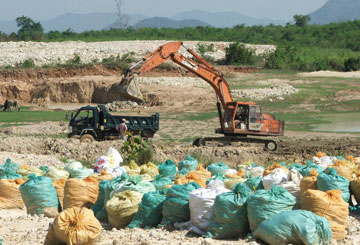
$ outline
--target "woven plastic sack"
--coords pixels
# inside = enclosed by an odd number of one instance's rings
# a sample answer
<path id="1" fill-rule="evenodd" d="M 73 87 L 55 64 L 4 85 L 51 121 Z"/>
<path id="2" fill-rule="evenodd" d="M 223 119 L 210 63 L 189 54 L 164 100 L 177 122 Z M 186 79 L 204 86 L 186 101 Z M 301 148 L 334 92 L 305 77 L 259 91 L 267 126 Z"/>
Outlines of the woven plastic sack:
<path id="1" fill-rule="evenodd" d="M 296 198 L 296 206 L 295 204 L 294 209 L 299 209 L 300 207 L 300 205 L 301 193 L 299 184 L 296 183 L 292 181 L 291 181 L 283 183 L 277 185 L 280 186 L 284 188 L 292 195 Z"/>
<path id="2" fill-rule="evenodd" d="M 151 181 L 150 182 L 155 186 L 156 190 L 162 190 L 166 189 L 165 186 L 168 185 L 172 185 L 172 180 L 169 178 L 165 177 L 161 177 L 161 175 L 157 175 L 155 178 L 155 180 Z"/>
<path id="3" fill-rule="evenodd" d="M 106 221 L 108 218 L 108 216 L 105 205 L 108 200 L 110 200 L 110 195 L 113 190 L 117 188 L 121 185 L 125 183 L 127 177 L 125 176 L 120 176 L 110 180 L 104 180 L 99 183 L 99 192 L 98 197 L 95 203 L 91 208 L 93 210 L 96 217 L 97 218 L 102 221 Z"/>
<path id="4" fill-rule="evenodd" d="M 68 244 L 79 245 L 91 245 L 95 240 L 102 232 L 102 227 L 99 221 L 95 217 L 92 211 L 86 208 L 81 208 L 73 207 L 65 210 L 58 215 L 55 219 L 53 224 L 51 224 L 48 232 L 45 239 L 44 245 Z"/>
<path id="5" fill-rule="evenodd" d="M 50 178 L 54 181 L 57 181 L 61 179 L 66 179 L 70 177 L 70 176 L 69 172 L 53 167 L 49 167 L 45 175 L 46 176 Z"/>
<path id="6" fill-rule="evenodd" d="M 115 178 L 116 177 L 111 174 L 107 174 L 105 171 L 99 174 L 94 174 L 90 175 L 90 176 L 98 181 L 99 184 L 102 180 L 111 180 Z"/>
<path id="7" fill-rule="evenodd" d="M 221 239 L 226 239 L 237 238 L 241 236 L 245 236 L 249 231 L 249 225 L 247 217 L 247 204 L 246 204 L 250 194 L 250 190 L 243 184 L 239 183 L 232 188 L 234 189 L 230 192 L 226 192 L 216 196 L 215 201 L 213 208 L 213 214 L 211 218 L 210 222 L 208 226 L 208 231 L 204 236 L 214 238 Z"/>
<path id="8" fill-rule="evenodd" d="M 338 175 L 344 177 L 350 181 L 353 179 L 354 166 L 348 162 L 347 162 L 343 160 L 336 160 L 334 164 L 329 166 L 326 170 L 327 173 L 330 167 L 331 168 L 335 169 Z"/>
<path id="9" fill-rule="evenodd" d="M 345 202 L 348 202 L 350 198 L 350 182 L 344 177 L 337 175 L 336 170 L 332 168 L 329 168 L 328 173 L 328 174 L 324 173 L 320 173 L 317 179 L 317 189 L 325 192 L 329 190 L 341 190 L 341 195 Z"/>
<path id="10" fill-rule="evenodd" d="M 262 182 L 265 190 L 268 190 L 272 188 L 272 186 L 276 185 L 281 183 L 288 182 L 288 174 L 289 170 L 288 169 L 286 173 L 283 168 L 275 168 L 272 172 L 266 175 L 265 176 L 265 171 L 264 173 L 265 177 L 264 175 Z"/>
<path id="11" fill-rule="evenodd" d="M 66 164 L 63 170 L 64 170 L 70 173 L 71 175 L 71 170 L 75 169 L 79 169 L 83 167 L 81 163 L 77 161 L 73 160 Z"/>
<path id="12" fill-rule="evenodd" d="M 278 213 L 292 210 L 296 203 L 296 198 L 288 192 L 285 188 L 275 185 L 269 190 L 259 190 L 249 197 L 247 205 L 248 217 L 251 231 L 255 231 L 259 224 L 263 221 L 269 218 Z"/>
<path id="13" fill-rule="evenodd" d="M 223 177 L 225 176 L 221 173 L 218 173 L 214 175 L 209 179 L 207 180 L 206 185 L 208 185 L 211 181 L 215 180 L 219 180 L 224 181 L 227 179 L 230 179 L 226 177 Z"/>
<path id="14" fill-rule="evenodd" d="M 148 174 L 141 174 L 140 177 L 141 175 L 142 181 L 147 182 L 149 182 L 153 180 L 155 178 L 152 177 Z"/>
<path id="15" fill-rule="evenodd" d="M 147 174 L 151 176 L 152 178 L 156 178 L 154 177 L 159 174 L 159 172 L 158 168 L 154 163 L 150 162 L 147 162 L 149 163 L 140 166 L 141 172 L 140 170 L 140 174 Z"/>
<path id="16" fill-rule="evenodd" d="M 123 161 L 123 159 L 120 154 L 115 148 L 111 147 L 109 147 L 107 154 L 107 155 L 109 158 L 109 168 L 116 168 L 120 166 L 120 165 Z"/>
<path id="17" fill-rule="evenodd" d="M 128 226 L 130 228 L 139 228 L 156 227 L 161 221 L 163 216 L 162 211 L 163 204 L 166 198 L 167 190 L 150 192 L 143 195 L 138 211 L 135 215 L 131 222 Z"/>
<path id="18" fill-rule="evenodd" d="M 61 209 L 62 211 L 63 209 L 64 190 L 66 181 L 66 179 L 59 179 L 61 180 L 53 181 L 53 185 L 57 193 L 58 198 Z"/>
<path id="19" fill-rule="evenodd" d="M 42 176 L 36 176 L 35 174 L 31 174 L 26 177 L 28 177 L 28 181 L 24 183 L 19 187 L 21 194 L 23 200 L 27 210 L 27 213 L 32 215 L 36 214 L 38 215 L 43 214 L 48 217 L 55 217 L 58 213 L 58 205 L 59 207 L 58 197 L 55 189 L 50 178 Z"/>
<path id="20" fill-rule="evenodd" d="M 16 180 L 14 179 L 22 178 L 23 176 L 15 172 L 19 169 L 20 166 L 17 164 L 12 162 L 11 159 L 7 159 L 5 163 L 2 165 L 0 165 L 0 179 L 11 179 Z"/>
<path id="21" fill-rule="evenodd" d="M 138 211 L 138 207 L 141 202 L 143 194 L 135 191 L 128 191 L 130 190 L 122 192 L 116 193 L 110 200 L 106 202 L 106 208 L 108 215 L 108 220 L 112 226 L 118 229 L 123 228 L 130 224 L 134 216 Z"/>
<path id="22" fill-rule="evenodd" d="M 83 167 L 83 168 L 76 169 L 72 169 L 70 172 L 70 177 L 72 178 L 83 179 L 93 174 L 94 174 L 94 173 L 93 169 L 91 169 Z"/>
<path id="23" fill-rule="evenodd" d="M 64 197 L 63 204 L 65 209 L 73 207 L 85 207 L 90 208 L 96 202 L 99 191 L 98 181 L 90 176 L 84 179 L 68 179 L 66 182 L 64 192 Z"/>
<path id="24" fill-rule="evenodd" d="M 181 185 L 192 182 L 195 182 L 201 186 L 199 187 L 206 187 L 206 183 L 209 178 L 211 177 L 211 173 L 209 171 L 203 170 L 199 170 L 195 171 L 192 171 L 183 178 L 180 178 L 175 180 L 175 184 Z"/>
<path id="25" fill-rule="evenodd" d="M 269 167 L 264 170 L 263 175 L 264 177 L 268 175 L 273 173 L 276 169 L 282 169 L 286 175 L 289 171 L 286 167 L 282 166 L 280 163 L 277 163 L 273 164 L 273 165 Z"/>
<path id="26" fill-rule="evenodd" d="M 196 170 L 198 166 L 198 161 L 192 157 L 188 155 L 186 155 L 185 159 L 178 164 L 178 166 L 179 170 L 186 169 L 190 170 L 188 171 Z"/>
<path id="27" fill-rule="evenodd" d="M 251 190 L 253 191 L 251 192 L 256 192 L 254 191 L 264 189 L 262 182 L 262 177 L 258 176 L 256 176 L 251 178 L 250 178 L 245 181 L 244 184 L 245 185 Z"/>
<path id="28" fill-rule="evenodd" d="M 253 177 L 262 177 L 265 170 L 264 167 L 260 166 L 254 166 L 256 167 L 252 167 L 249 171 L 250 171 L 250 176 Z"/>
<path id="29" fill-rule="evenodd" d="M 19 174 L 21 174 L 24 179 L 27 180 L 27 176 L 30 174 L 35 174 L 37 176 L 42 176 L 42 172 L 43 172 L 41 169 L 37 168 L 27 165 L 20 165 L 20 167 L 17 172 Z"/>
<path id="30" fill-rule="evenodd" d="M 156 189 L 154 185 L 152 183 L 148 182 L 144 182 L 142 181 L 138 183 L 135 183 L 128 181 L 122 185 L 120 186 L 110 193 L 110 198 L 112 198 L 112 196 L 119 192 L 125 191 L 127 190 L 136 191 L 143 194 L 150 192 L 156 191 Z"/>
<path id="31" fill-rule="evenodd" d="M 131 160 L 129 164 L 127 165 L 122 166 L 124 167 L 126 171 L 129 176 L 134 175 L 132 176 L 136 175 L 135 176 L 140 174 L 141 170 L 139 166 L 138 166 L 134 160 Z"/>
<path id="32" fill-rule="evenodd" d="M 127 178 L 127 173 L 125 168 L 123 167 L 117 167 L 119 168 L 109 169 L 105 170 L 107 174 L 113 175 L 115 178 L 118 177 L 122 176 L 122 178 Z"/>
<path id="33" fill-rule="evenodd" d="M 360 178 L 356 177 L 358 178 L 353 179 L 350 184 L 351 191 L 353 194 L 357 203 L 360 203 Z"/>
<path id="34" fill-rule="evenodd" d="M 317 190 L 317 180 L 318 174 L 315 169 L 312 169 L 311 172 L 311 174 L 303 178 L 302 179 L 300 183 L 300 187 L 301 195 L 303 195 L 308 189 L 312 189 Z"/>
<path id="35" fill-rule="evenodd" d="M 339 190 L 333 190 L 325 192 L 318 190 L 312 190 L 310 189 L 304 193 L 301 200 L 301 209 L 307 210 L 325 218 L 330 222 L 333 238 L 337 240 L 343 240 L 345 237 L 345 230 L 348 226 L 349 218 L 349 204 L 345 202 L 341 197 L 341 194 Z"/>
<path id="36" fill-rule="evenodd" d="M 0 179 L 0 209 L 14 209 L 18 208 L 21 209 L 25 206 L 24 205 L 19 188 L 19 187 L 24 181 L 21 179 L 11 180 L 13 179 Z"/>
<path id="37" fill-rule="evenodd" d="M 213 213 L 213 207 L 215 200 L 216 196 L 220 194 L 225 192 L 229 192 L 231 190 L 226 189 L 223 182 L 219 180 L 216 180 L 211 182 L 207 188 L 202 188 L 196 189 L 191 192 L 189 197 L 190 217 L 190 222 L 202 231 L 206 231 Z"/>
<path id="38" fill-rule="evenodd" d="M 239 183 L 243 183 L 248 179 L 246 179 L 239 177 L 232 177 L 234 178 L 225 179 L 224 182 L 226 188 L 230 190 L 232 190 L 233 186 L 234 186 Z"/>
<path id="39" fill-rule="evenodd" d="M 190 220 L 189 196 L 191 191 L 192 191 L 201 187 L 195 182 L 192 182 L 187 184 L 181 185 L 173 185 L 168 191 L 166 196 L 166 200 L 164 201 L 162 213 L 163 213 L 163 217 L 161 225 L 173 224 L 177 222 L 184 222 Z"/>
<path id="40" fill-rule="evenodd" d="M 158 166 L 159 174 L 163 177 L 167 177 L 171 179 L 175 176 L 176 172 L 176 163 L 171 160 L 166 160 L 166 161 L 162 163 Z"/>
<path id="41" fill-rule="evenodd" d="M 208 166 L 207 170 L 210 171 L 212 176 L 218 174 L 225 174 L 226 170 L 230 169 L 229 168 L 227 165 L 221 162 L 217 163 L 213 163 Z"/>
<path id="42" fill-rule="evenodd" d="M 325 168 L 321 166 L 316 164 L 312 161 L 308 160 L 305 167 L 303 169 L 299 170 L 300 174 L 304 177 L 309 175 L 311 174 L 311 170 L 314 169 L 316 172 L 321 173 L 325 171 Z"/>
<path id="43" fill-rule="evenodd" d="M 324 218 L 316 215 L 311 212 L 303 210 L 295 210 L 291 211 L 286 211 L 275 215 L 261 223 L 255 231 L 254 236 L 271 245 L 301 244 L 309 245 L 318 244 L 326 244 L 331 241 L 332 235 L 329 222 Z"/>

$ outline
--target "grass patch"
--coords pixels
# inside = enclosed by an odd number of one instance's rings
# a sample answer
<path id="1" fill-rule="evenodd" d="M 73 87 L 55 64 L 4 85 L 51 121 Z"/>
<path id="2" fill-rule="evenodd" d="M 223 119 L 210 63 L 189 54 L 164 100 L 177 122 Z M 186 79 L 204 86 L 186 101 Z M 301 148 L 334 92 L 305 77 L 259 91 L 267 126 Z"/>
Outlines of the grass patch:
<path id="1" fill-rule="evenodd" d="M 29 111 L 23 110 L 25 111 L 13 112 L 0 112 L 0 122 L 10 123 L 19 122 L 34 122 L 53 121 L 67 121 L 65 118 L 65 112 L 63 111 Z"/>

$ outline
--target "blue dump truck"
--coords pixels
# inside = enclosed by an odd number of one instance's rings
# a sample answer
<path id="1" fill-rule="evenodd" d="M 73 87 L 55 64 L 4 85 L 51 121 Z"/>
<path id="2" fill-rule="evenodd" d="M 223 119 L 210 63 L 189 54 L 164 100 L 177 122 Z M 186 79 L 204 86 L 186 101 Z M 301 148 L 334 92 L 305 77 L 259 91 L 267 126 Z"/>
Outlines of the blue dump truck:
<path id="1" fill-rule="evenodd" d="M 150 116 L 137 116 L 115 115 L 109 113 L 104 105 L 91 106 L 89 105 L 80 108 L 71 119 L 69 123 L 69 127 L 68 138 L 80 138 L 80 142 L 91 142 L 95 140 L 99 141 L 108 140 L 119 139 L 119 133 L 116 129 L 117 125 L 120 124 L 122 119 L 126 119 L 126 124 L 128 128 L 128 131 L 135 135 L 141 134 L 142 137 L 149 138 L 153 137 L 153 136 L 159 128 L 159 113 L 156 113 Z"/>

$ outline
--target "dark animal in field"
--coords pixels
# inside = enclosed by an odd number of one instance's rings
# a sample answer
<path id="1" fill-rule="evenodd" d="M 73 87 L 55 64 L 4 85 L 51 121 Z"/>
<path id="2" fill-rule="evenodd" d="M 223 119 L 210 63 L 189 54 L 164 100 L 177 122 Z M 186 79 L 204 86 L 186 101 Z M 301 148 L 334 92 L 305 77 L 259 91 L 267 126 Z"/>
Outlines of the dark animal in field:
<path id="1" fill-rule="evenodd" d="M 3 107 L 4 108 L 3 111 L 11 111 L 11 107 L 15 109 L 15 111 L 20 111 L 20 106 L 18 101 L 13 101 L 5 100 L 5 101 L 4 105 L 0 107 L 1 108 Z"/>

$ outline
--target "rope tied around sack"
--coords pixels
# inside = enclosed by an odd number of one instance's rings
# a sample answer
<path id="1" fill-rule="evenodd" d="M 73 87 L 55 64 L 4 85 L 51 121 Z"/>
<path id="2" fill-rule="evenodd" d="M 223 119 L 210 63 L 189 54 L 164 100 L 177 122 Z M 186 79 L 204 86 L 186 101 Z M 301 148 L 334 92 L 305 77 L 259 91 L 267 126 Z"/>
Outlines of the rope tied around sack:
<path id="1" fill-rule="evenodd" d="M 74 233 L 78 230 L 80 230 L 85 229 L 84 224 L 81 223 L 82 218 L 83 220 L 83 215 L 81 214 L 79 214 L 72 217 L 69 219 L 69 223 L 70 223 L 67 231 L 68 235 L 68 242 L 66 242 L 70 245 L 73 245 L 73 243 L 72 241 Z"/>

